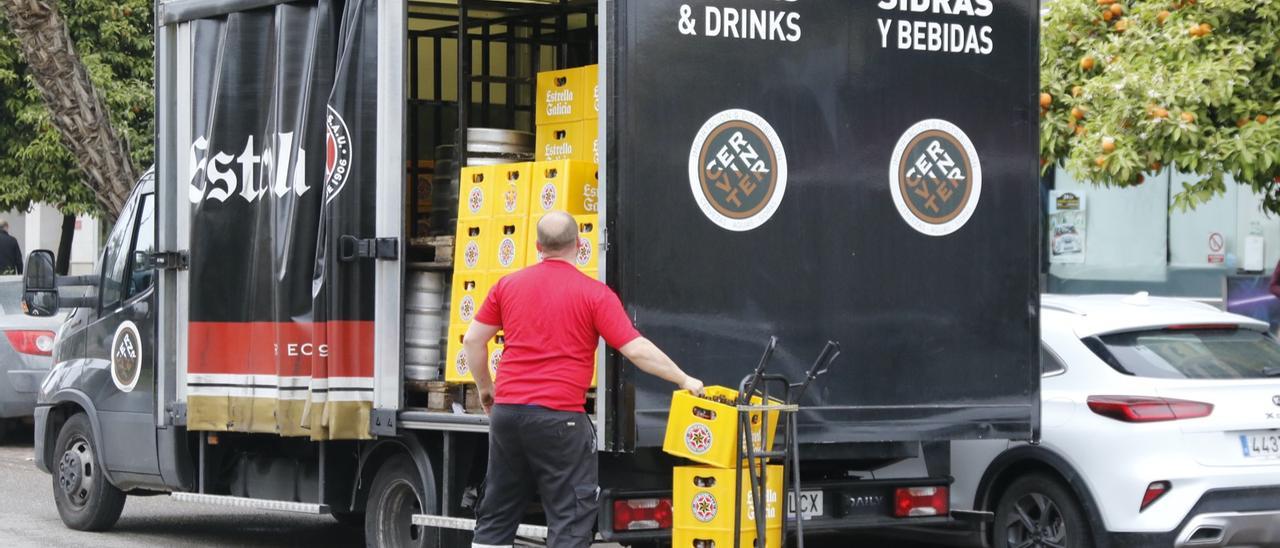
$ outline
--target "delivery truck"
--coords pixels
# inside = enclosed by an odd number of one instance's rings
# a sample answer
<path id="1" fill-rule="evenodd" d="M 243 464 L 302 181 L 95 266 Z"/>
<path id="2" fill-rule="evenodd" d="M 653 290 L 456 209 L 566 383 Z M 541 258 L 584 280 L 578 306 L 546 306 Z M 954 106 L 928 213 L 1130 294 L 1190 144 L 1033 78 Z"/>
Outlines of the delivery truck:
<path id="1" fill-rule="evenodd" d="M 1033 0 L 733 0 L 160 0 L 156 5 L 156 160 L 118 216 L 92 275 L 58 278 L 47 251 L 30 256 L 23 301 L 31 315 L 71 314 L 57 336 L 54 367 L 41 388 L 35 420 L 35 465 L 51 474 L 58 513 L 71 529 L 107 530 L 129 496 L 163 495 L 178 501 L 319 514 L 364 527 L 369 546 L 458 546 L 466 542 L 487 456 L 487 418 L 468 401 L 468 385 L 437 378 L 462 311 L 443 304 L 475 284 L 462 280 L 469 258 L 450 249 L 477 235 L 459 218 L 460 168 L 530 158 L 526 132 L 543 132 L 576 109 L 592 112 L 549 134 L 535 161 L 589 146 L 593 155 L 567 167 L 582 185 L 549 189 L 574 194 L 598 227 L 583 248 L 586 270 L 618 293 L 634 323 L 691 374 L 713 385 L 737 387 L 772 336 L 779 340 L 769 370 L 799 380 L 828 339 L 840 342 L 845 353 L 805 393 L 795 425 L 802 496 L 783 502 L 808 533 L 985 518 L 947 509 L 949 441 L 965 439 L 1036 439 L 1038 426 L 1038 4 Z M 671 499 L 675 458 L 662 452 L 673 387 L 637 372 L 612 349 L 601 348 L 588 409 L 597 442 L 601 486 L 597 538 L 629 545 L 670 543 L 672 522 L 690 509 Z M 924 478 L 875 479 L 880 467 L 921 455 L 929 465 Z M 563 73 L 539 84 L 538 74 L 591 65 L 595 73 L 578 87 Z M 519 533 L 534 540 L 546 534 L 535 504 Z M 566 140 L 575 127 L 595 140 Z"/>

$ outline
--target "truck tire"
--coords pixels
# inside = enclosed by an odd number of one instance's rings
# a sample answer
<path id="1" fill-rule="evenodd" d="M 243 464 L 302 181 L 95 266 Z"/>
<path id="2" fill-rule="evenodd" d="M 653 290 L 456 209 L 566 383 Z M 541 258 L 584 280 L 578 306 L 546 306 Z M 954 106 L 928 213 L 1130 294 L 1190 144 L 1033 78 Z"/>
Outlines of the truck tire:
<path id="1" fill-rule="evenodd" d="M 92 431 L 88 417 L 81 412 L 68 419 L 59 432 L 55 446 L 52 480 L 56 507 L 64 524 L 71 529 L 86 531 L 104 531 L 114 526 L 122 512 L 126 497 L 124 493 L 108 482 L 95 446 Z"/>
<path id="2" fill-rule="evenodd" d="M 1059 481 L 1044 474 L 1034 473 L 1016 479 L 1002 494 L 996 508 L 993 538 L 994 548 L 1010 548 L 1018 546 L 1040 547 L 1087 548 L 1093 545 L 1090 524 L 1075 495 Z"/>
<path id="3" fill-rule="evenodd" d="M 408 456 L 398 454 L 384 462 L 377 472 L 371 485 L 365 513 L 365 541 L 368 548 L 437 548 L 433 532 L 423 527 L 411 525 L 411 515 L 422 513 L 426 499 L 423 492 L 423 483 L 416 467 Z"/>

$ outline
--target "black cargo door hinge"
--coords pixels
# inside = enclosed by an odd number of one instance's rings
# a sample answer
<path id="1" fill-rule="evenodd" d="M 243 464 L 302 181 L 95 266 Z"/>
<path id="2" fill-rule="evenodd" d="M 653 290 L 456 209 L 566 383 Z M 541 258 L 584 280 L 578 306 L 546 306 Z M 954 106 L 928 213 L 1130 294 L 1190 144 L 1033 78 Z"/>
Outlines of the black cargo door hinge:
<path id="1" fill-rule="evenodd" d="M 153 269 L 166 270 L 185 270 L 189 268 L 189 253 L 186 251 L 169 251 L 167 252 L 159 252 L 153 253 L 147 256 L 148 266 Z"/>
<path id="2" fill-rule="evenodd" d="M 341 235 L 338 241 L 338 259 L 343 262 L 352 262 L 363 259 L 386 260 L 399 260 L 399 238 L 359 238 L 349 235 Z"/>

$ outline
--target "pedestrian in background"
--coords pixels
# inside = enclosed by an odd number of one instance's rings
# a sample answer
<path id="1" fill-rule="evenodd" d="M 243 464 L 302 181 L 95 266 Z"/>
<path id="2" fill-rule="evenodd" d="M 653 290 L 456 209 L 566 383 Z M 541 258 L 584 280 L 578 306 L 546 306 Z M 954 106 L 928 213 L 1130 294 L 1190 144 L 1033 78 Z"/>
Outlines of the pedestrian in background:
<path id="1" fill-rule="evenodd" d="M 464 350 L 490 423 L 488 466 L 477 515 L 473 548 L 512 546 L 528 500 L 536 489 L 541 497 L 550 530 L 546 545 L 558 548 L 586 548 L 592 542 L 599 498 L 595 430 L 583 407 L 595 368 L 595 356 L 600 337 L 643 371 L 702 395 L 703 382 L 684 373 L 667 355 L 635 329 L 616 295 L 606 285 L 578 271 L 573 262 L 580 241 L 576 219 L 561 210 L 543 215 L 537 226 L 537 248 L 545 257 L 540 263 L 504 277 L 490 291 L 464 337 Z M 496 391 L 487 366 L 487 342 L 503 329 L 505 341 Z"/>
<path id="2" fill-rule="evenodd" d="M 0 274 L 23 274 L 23 259 L 20 247 L 16 239 L 9 234 L 9 224 L 7 220 L 0 220 Z"/>

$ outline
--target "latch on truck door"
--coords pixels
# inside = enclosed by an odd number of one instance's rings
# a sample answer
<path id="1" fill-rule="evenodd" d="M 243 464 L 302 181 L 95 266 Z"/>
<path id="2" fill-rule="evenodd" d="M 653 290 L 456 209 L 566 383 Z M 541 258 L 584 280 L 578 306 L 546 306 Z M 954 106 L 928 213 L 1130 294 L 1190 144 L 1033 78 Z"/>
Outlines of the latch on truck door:
<path id="1" fill-rule="evenodd" d="M 389 260 L 398 260 L 399 243 L 398 238 L 393 237 L 385 238 L 359 238 L 349 235 L 341 235 L 338 241 L 338 259 L 343 262 L 353 262 L 360 259 Z"/>
<path id="2" fill-rule="evenodd" d="M 186 270 L 189 266 L 189 253 L 186 251 L 168 251 L 166 252 L 157 252 L 147 255 L 146 260 L 146 264 L 149 268 L 163 270 Z"/>

